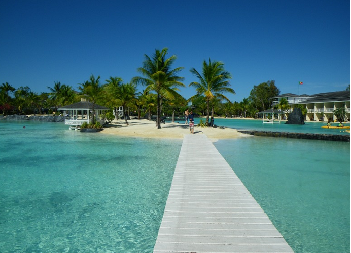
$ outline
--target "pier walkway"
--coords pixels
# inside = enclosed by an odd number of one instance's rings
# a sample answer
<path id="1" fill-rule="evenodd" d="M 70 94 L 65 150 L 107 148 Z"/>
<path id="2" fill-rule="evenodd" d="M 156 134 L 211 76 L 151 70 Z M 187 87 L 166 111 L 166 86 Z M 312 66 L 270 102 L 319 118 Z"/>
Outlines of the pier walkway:
<path id="1" fill-rule="evenodd" d="M 203 134 L 185 135 L 164 212 L 156 243 L 153 252 L 213 252 L 294 252 L 282 236 L 273 225 L 262 209 L 236 175 L 209 139 Z"/>

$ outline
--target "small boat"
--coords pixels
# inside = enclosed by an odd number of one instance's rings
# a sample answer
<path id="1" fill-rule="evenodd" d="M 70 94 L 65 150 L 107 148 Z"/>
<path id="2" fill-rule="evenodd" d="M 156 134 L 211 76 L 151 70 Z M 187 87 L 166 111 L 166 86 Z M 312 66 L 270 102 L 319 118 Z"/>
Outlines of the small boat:
<path id="1" fill-rule="evenodd" d="M 322 128 L 327 129 L 350 129 L 350 126 L 322 126 Z"/>
<path id="2" fill-rule="evenodd" d="M 69 130 L 76 130 L 76 131 L 80 130 L 80 126 L 78 125 L 71 125 L 69 128 Z"/>

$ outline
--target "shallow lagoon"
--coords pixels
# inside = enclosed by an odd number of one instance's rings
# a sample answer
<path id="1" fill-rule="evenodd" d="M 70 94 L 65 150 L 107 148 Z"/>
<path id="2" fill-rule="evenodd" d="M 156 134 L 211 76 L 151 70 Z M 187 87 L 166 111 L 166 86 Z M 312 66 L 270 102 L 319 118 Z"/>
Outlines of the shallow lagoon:
<path id="1" fill-rule="evenodd" d="M 44 123 L 43 122 L 0 122 L 0 247 L 3 252 L 152 252 L 182 141 L 176 140 L 158 140 L 127 138 L 98 134 L 86 134 L 69 130 L 61 123 Z M 221 140 L 214 144 L 226 159 L 296 252 L 349 252 L 350 174 L 350 148 L 349 143 L 252 137 L 233 140 Z"/>
<path id="2" fill-rule="evenodd" d="M 61 123 L 34 123 L 30 122 L 14 123 L 0 122 L 0 246 L 1 252 L 152 252 L 161 220 L 172 177 L 181 147 L 181 141 L 123 138 L 99 134 L 86 134 L 69 130 Z"/>
<path id="3" fill-rule="evenodd" d="M 268 124 L 263 124 L 262 120 L 250 119 L 245 119 L 219 118 L 215 118 L 214 123 L 219 126 L 223 126 L 229 128 L 233 128 L 239 130 L 254 130 L 261 131 L 284 132 L 306 133 L 323 134 L 335 134 L 350 135 L 343 129 L 323 129 L 322 126 L 327 124 L 324 122 L 316 122 L 306 121 L 304 125 L 289 124 L 285 124 L 285 121 L 281 121 L 280 123 Z M 195 124 L 198 124 L 200 122 L 200 118 L 195 118 Z M 344 126 L 350 126 L 350 123 L 345 123 Z M 339 123 L 333 123 L 331 124 L 337 126 Z M 201 119 L 205 122 L 205 117 Z M 184 121 L 177 121 L 181 123 L 184 123 Z"/>
<path id="4" fill-rule="evenodd" d="M 264 137 L 250 137 L 233 140 L 221 140 L 214 144 L 219 151 L 231 166 L 241 180 L 268 215 L 273 223 L 284 237 L 295 252 L 350 252 L 350 143 L 312 140 L 304 140 Z"/>

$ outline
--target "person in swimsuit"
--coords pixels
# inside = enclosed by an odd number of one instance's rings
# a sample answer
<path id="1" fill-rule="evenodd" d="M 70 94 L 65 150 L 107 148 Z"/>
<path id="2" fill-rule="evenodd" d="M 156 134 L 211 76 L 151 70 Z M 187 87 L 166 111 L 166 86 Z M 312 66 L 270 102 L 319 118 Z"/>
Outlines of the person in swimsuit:
<path id="1" fill-rule="evenodd" d="M 189 113 L 188 108 L 185 112 L 185 124 L 189 123 L 188 122 Z"/>

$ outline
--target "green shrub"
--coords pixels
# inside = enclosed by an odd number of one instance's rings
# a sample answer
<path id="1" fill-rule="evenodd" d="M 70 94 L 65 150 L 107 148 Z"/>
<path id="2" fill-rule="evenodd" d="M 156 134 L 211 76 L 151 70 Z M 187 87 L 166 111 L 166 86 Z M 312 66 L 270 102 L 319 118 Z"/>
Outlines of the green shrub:
<path id="1" fill-rule="evenodd" d="M 81 128 L 86 129 L 84 128 L 88 128 L 88 124 L 89 123 L 85 122 L 81 125 Z"/>
<path id="2" fill-rule="evenodd" d="M 101 129 L 102 127 L 101 123 L 100 122 L 96 122 L 94 126 L 95 129 Z"/>
<path id="3" fill-rule="evenodd" d="M 96 122 L 95 124 L 90 123 L 89 125 L 87 122 L 85 122 L 81 125 L 81 129 L 87 129 L 85 128 L 92 129 L 101 129 L 103 128 L 100 122 Z"/>
<path id="4" fill-rule="evenodd" d="M 203 128 L 204 126 L 205 128 L 205 123 L 203 119 L 200 119 L 200 120 L 198 125 Z"/>

